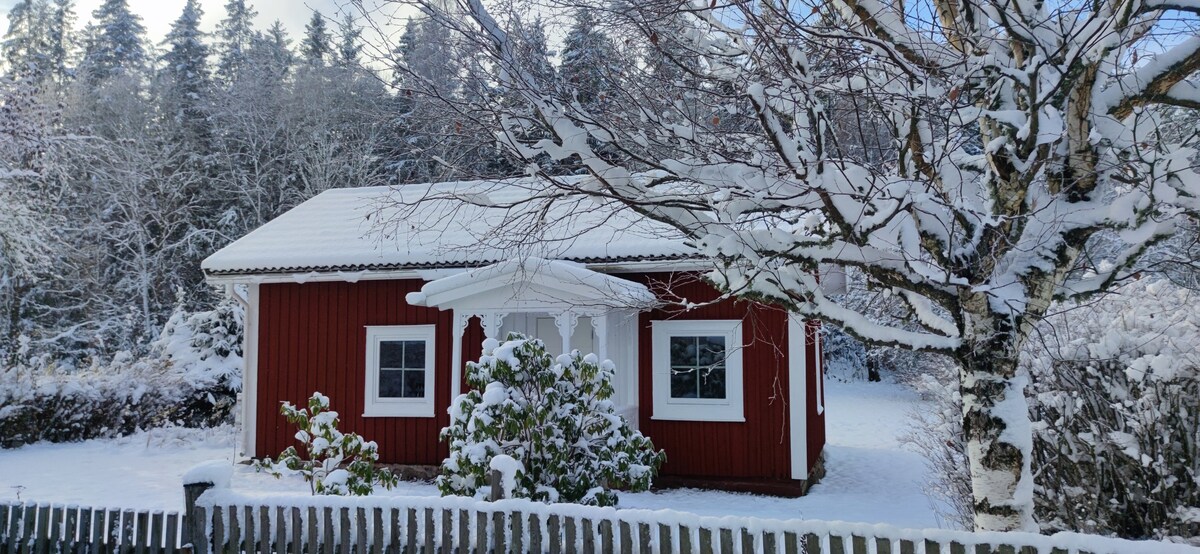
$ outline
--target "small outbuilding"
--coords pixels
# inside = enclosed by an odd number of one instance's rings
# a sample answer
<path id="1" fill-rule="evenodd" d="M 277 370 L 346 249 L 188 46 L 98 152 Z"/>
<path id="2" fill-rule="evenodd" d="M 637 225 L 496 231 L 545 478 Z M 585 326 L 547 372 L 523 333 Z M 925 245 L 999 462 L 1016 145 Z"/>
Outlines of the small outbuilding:
<path id="1" fill-rule="evenodd" d="M 825 433 L 819 325 L 773 305 L 725 298 L 701 277 L 710 264 L 675 230 L 615 202 L 591 197 L 555 196 L 537 179 L 327 190 L 208 257 L 202 265 L 209 282 L 227 286 L 247 304 L 244 350 L 243 454 L 256 458 L 275 455 L 294 442 L 293 431 L 278 411 L 280 402 L 302 403 L 315 390 L 331 396 L 343 428 L 378 442 L 383 463 L 437 467 L 449 453 L 439 439 L 451 399 L 464 391 L 464 362 L 479 359 L 483 339 L 515 331 L 542 339 L 552 354 L 578 349 L 615 362 L 615 402 L 621 414 L 668 454 L 657 484 L 698 486 L 800 496 L 820 475 Z"/>

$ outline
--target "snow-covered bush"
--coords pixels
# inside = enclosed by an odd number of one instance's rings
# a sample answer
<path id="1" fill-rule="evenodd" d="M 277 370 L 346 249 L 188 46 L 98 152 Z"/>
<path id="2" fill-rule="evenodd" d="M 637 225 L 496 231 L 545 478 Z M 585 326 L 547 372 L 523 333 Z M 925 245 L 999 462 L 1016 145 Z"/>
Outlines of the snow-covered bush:
<path id="1" fill-rule="evenodd" d="M 1135 538 L 1200 537 L 1200 388 L 1200 312 L 1195 310 L 1200 294 L 1161 280 L 1144 279 L 1121 287 L 1091 304 L 1057 304 L 1022 352 L 1022 368 L 1031 377 L 1028 391 L 1035 436 L 1033 458 L 1037 518 L 1044 532 L 1073 531 Z M 919 391 L 935 400 L 936 410 L 915 414 L 917 424 L 907 441 L 926 457 L 933 477 L 926 490 L 953 510 L 944 516 L 960 525 L 970 525 L 972 510 L 957 386 L 947 373 L 955 368 L 937 368 L 913 383 Z"/>
<path id="2" fill-rule="evenodd" d="M 822 353 L 826 377 L 843 381 L 858 381 L 879 380 L 878 374 L 869 372 L 867 362 L 867 350 L 860 341 L 831 325 L 821 325 Z"/>
<path id="3" fill-rule="evenodd" d="M 163 360 L 193 393 L 186 400 L 192 411 L 214 412 L 222 415 L 222 419 L 230 419 L 237 400 L 237 394 L 241 391 L 243 362 L 241 345 L 244 321 L 244 310 L 232 300 L 226 300 L 211 310 L 188 313 L 180 306 L 171 316 L 159 337 L 152 345 L 152 355 Z"/>
<path id="4" fill-rule="evenodd" d="M 502 343 L 490 338 L 483 343 L 484 353 L 478 363 L 467 363 L 467 383 L 474 389 L 452 401 L 450 425 L 441 432 L 442 439 L 449 442 L 450 453 L 436 482 L 443 495 L 482 496 L 493 459 L 504 454 L 519 462 L 507 469 L 516 479 L 510 488 L 512 496 L 542 501 L 608 505 L 617 504 L 615 489 L 646 491 L 666 456 L 615 412 L 611 401 L 613 369 L 610 361 L 599 362 L 594 354 L 582 355 L 577 351 L 553 359 L 541 341 L 512 333 Z"/>
<path id="5" fill-rule="evenodd" d="M 173 315 L 146 358 L 119 351 L 110 361 L 78 369 L 52 364 L 39 357 L 11 367 L 0 369 L 0 448 L 40 441 L 63 442 L 124 435 L 143 429 L 166 425 L 205 427 L 231 422 L 237 394 L 241 387 L 241 356 L 242 310 L 233 303 L 225 303 L 212 310 L 188 314 L 180 309 Z"/>
<path id="6" fill-rule="evenodd" d="M 974 512 L 971 483 L 962 428 L 961 398 L 956 377 L 957 367 L 950 359 L 931 356 L 922 373 L 913 374 L 906 383 L 926 398 L 931 409 L 913 409 L 910 413 L 914 425 L 902 438 L 905 446 L 925 457 L 929 480 L 923 484 L 924 492 L 933 500 L 932 506 L 945 527 L 969 530 L 973 528 Z"/>
<path id="7" fill-rule="evenodd" d="M 1144 279 L 1126 285 L 1091 305 L 1072 304 L 1059 306 L 1056 314 L 1042 324 L 1041 340 L 1026 348 L 1024 363 L 1031 376 L 1036 441 L 1033 461 L 1037 487 L 1037 514 L 1045 531 L 1069 530 L 1134 538 L 1200 537 L 1200 309 L 1200 293 L 1183 289 L 1163 280 Z"/>
<path id="8" fill-rule="evenodd" d="M 232 392 L 241 391 L 242 339 L 244 323 L 244 310 L 233 301 L 227 300 L 217 305 L 213 310 L 189 313 L 180 305 L 165 324 L 161 334 L 152 346 L 152 351 L 168 361 L 183 375 L 184 379 L 199 389 L 219 389 Z"/>
<path id="9" fill-rule="evenodd" d="M 127 435 L 142 429 L 167 425 L 190 426 L 210 426 L 227 422 L 229 413 L 218 409 L 208 401 L 206 392 L 196 390 L 160 360 L 133 360 L 128 356 L 120 355 L 109 364 L 93 366 L 83 370 L 67 371 L 57 367 L 35 368 L 23 365 L 0 370 L 0 448 L 42 441 L 65 442 Z"/>
<path id="10" fill-rule="evenodd" d="M 339 413 L 329 410 L 329 398 L 315 391 L 308 401 L 308 408 L 298 408 L 288 402 L 282 403 L 280 412 L 291 423 L 299 428 L 295 436 L 306 452 L 302 457 L 295 446 L 290 446 L 282 452 L 277 460 L 266 459 L 257 461 L 254 467 L 280 478 L 285 472 L 302 474 L 313 495 L 348 495 L 361 496 L 370 494 L 377 485 L 389 489 L 395 486 L 398 479 L 389 469 L 376 467 L 378 460 L 378 447 L 375 442 L 366 440 L 354 433 L 343 433 L 337 429 Z"/>

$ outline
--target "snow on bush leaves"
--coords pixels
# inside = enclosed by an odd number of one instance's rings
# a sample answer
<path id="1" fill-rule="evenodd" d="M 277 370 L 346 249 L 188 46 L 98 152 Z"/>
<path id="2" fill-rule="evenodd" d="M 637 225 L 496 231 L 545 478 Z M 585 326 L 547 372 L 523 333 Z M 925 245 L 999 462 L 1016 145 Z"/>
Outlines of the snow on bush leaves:
<path id="1" fill-rule="evenodd" d="M 1030 374 L 1031 417 L 1034 422 L 1035 511 L 1043 532 L 1071 531 L 1134 538 L 1189 537 L 1194 544 L 1200 534 L 1200 410 L 1195 398 L 1200 398 L 1200 313 L 1193 308 L 1200 299 L 1196 293 L 1161 280 L 1144 279 L 1125 285 L 1094 302 L 1058 304 L 1022 352 L 1022 368 Z M 933 477 L 927 492 L 953 508 L 944 515 L 960 526 L 969 527 L 973 516 L 969 476 L 967 472 L 957 385 L 950 377 L 955 368 L 933 366 L 913 384 L 920 392 L 937 400 L 936 409 L 914 414 L 918 425 L 906 440 L 926 457 Z"/>
<path id="2" fill-rule="evenodd" d="M 264 459 L 255 463 L 255 468 L 278 478 L 285 473 L 298 473 L 308 482 L 313 495 L 343 495 L 364 496 L 370 494 L 377 485 L 389 489 L 395 486 L 398 479 L 389 469 L 375 467 L 378 460 L 378 447 L 375 442 L 366 440 L 354 433 L 343 433 L 336 428 L 339 422 L 338 413 L 329 409 L 329 398 L 315 391 L 308 400 L 308 408 L 297 408 L 289 402 L 282 403 L 280 411 L 288 421 L 298 427 L 295 437 L 305 449 L 305 456 L 301 456 L 295 446 L 290 446 L 281 453 L 278 460 Z"/>
<path id="3" fill-rule="evenodd" d="M 241 369 L 243 365 L 241 341 L 244 322 L 244 310 L 231 301 L 224 301 L 210 311 L 202 311 L 189 314 L 181 307 L 176 309 L 164 327 L 160 336 L 152 346 L 153 351 L 169 361 L 175 369 L 183 375 L 184 380 L 199 390 L 218 388 L 233 392 L 241 390 Z"/>
<path id="4" fill-rule="evenodd" d="M 646 491 L 666 456 L 654 448 L 652 442 L 616 414 L 611 400 L 613 367 L 610 361 L 599 362 L 594 354 L 582 355 L 577 351 L 553 359 L 542 342 L 512 332 L 503 343 L 490 338 L 484 342 L 484 354 L 478 363 L 467 363 L 467 381 L 473 390 L 454 399 L 450 409 L 451 423 L 440 434 L 450 445 L 450 453 L 436 482 L 443 495 L 482 496 L 492 459 L 505 454 L 515 459 L 513 496 L 548 502 L 568 502 L 606 506 L 618 503 L 614 489 Z"/>
<path id="5" fill-rule="evenodd" d="M 1199 537 L 1200 520 L 1189 515 L 1200 511 L 1200 342 L 1200 314 L 1197 294 L 1162 280 L 1143 279 L 1126 285 L 1091 305 L 1067 304 L 1041 325 L 1044 351 L 1036 344 L 1026 349 L 1025 363 L 1031 375 L 1035 432 L 1034 468 L 1038 487 L 1038 516 L 1045 531 L 1069 530 L 1134 538 Z"/>

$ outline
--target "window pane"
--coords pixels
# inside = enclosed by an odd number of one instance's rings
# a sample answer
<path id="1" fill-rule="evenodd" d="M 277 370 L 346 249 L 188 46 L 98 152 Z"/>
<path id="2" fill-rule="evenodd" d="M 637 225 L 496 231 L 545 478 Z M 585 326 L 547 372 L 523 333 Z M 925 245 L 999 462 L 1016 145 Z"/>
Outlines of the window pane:
<path id="1" fill-rule="evenodd" d="M 698 371 L 694 368 L 672 368 L 670 381 L 671 393 L 671 398 L 696 398 L 698 393 L 697 386 L 697 377 Z"/>
<path id="2" fill-rule="evenodd" d="M 710 336 L 708 337 L 696 337 L 698 344 L 698 360 L 697 365 L 702 367 L 713 366 L 723 366 L 725 359 L 725 337 L 719 336 Z"/>
<path id="3" fill-rule="evenodd" d="M 700 370 L 699 397 L 709 399 L 722 399 L 726 398 L 726 371 L 723 365 L 720 367 L 714 367 Z"/>
<path id="4" fill-rule="evenodd" d="M 670 337 L 670 363 L 672 367 L 681 366 L 694 367 L 697 363 L 697 344 L 696 337 Z"/>
<path id="5" fill-rule="evenodd" d="M 379 372 L 379 397 L 384 398 L 402 398 L 404 390 L 403 381 L 405 371 L 391 370 L 383 370 Z"/>
<path id="6" fill-rule="evenodd" d="M 381 341 L 379 344 L 379 362 L 380 368 L 398 369 L 403 367 L 405 341 Z"/>
<path id="7" fill-rule="evenodd" d="M 425 395 L 425 372 L 423 369 L 415 371 L 411 370 L 403 372 L 405 375 L 403 397 L 408 398 L 423 398 Z"/>
<path id="8" fill-rule="evenodd" d="M 425 341 L 405 341 L 404 358 L 404 363 L 403 367 L 407 369 L 425 369 L 426 355 L 426 345 Z"/>

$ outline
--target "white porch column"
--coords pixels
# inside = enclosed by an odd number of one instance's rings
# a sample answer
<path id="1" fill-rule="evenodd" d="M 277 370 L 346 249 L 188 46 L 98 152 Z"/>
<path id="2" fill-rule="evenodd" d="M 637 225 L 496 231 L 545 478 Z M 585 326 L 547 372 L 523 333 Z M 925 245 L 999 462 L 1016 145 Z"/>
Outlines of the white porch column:
<path id="1" fill-rule="evenodd" d="M 578 314 L 569 310 L 554 315 L 554 320 L 562 341 L 562 350 L 563 354 L 568 354 L 571 350 L 571 338 L 578 323 Z"/>
<path id="2" fill-rule="evenodd" d="M 607 335 L 608 325 L 608 317 L 607 312 L 591 315 L 591 324 L 597 340 L 597 354 L 601 362 L 609 360 Z"/>
<path id="3" fill-rule="evenodd" d="M 450 395 L 451 401 L 461 393 L 461 387 L 463 363 L 462 356 L 463 336 L 470 319 L 474 315 L 467 313 L 459 313 L 455 312 L 453 315 L 451 372 Z"/>
<path id="4" fill-rule="evenodd" d="M 490 311 L 492 312 L 486 312 L 480 315 L 481 321 L 486 338 L 499 339 L 499 335 L 504 318 L 508 313 L 502 312 Z"/>

